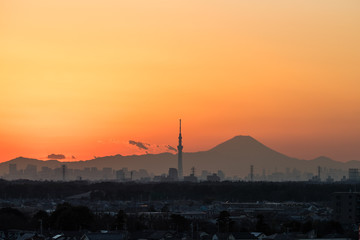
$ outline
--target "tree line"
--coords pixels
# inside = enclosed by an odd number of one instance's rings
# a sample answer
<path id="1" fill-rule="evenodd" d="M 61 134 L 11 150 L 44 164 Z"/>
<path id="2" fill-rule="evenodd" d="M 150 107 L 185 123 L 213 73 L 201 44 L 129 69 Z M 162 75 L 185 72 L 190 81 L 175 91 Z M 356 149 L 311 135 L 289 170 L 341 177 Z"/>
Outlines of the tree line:
<path id="1" fill-rule="evenodd" d="M 0 199 L 62 199 L 74 195 L 91 192 L 90 199 L 95 200 L 128 200 L 145 201 L 149 199 L 154 200 L 196 200 L 200 201 L 211 200 L 240 202 L 263 201 L 273 201 L 277 202 L 286 201 L 313 202 L 323 202 L 328 201 L 332 193 L 337 192 L 346 192 L 350 190 L 360 189 L 359 185 L 341 183 L 323 184 L 319 184 L 304 182 L 219 182 L 215 183 L 211 182 L 191 183 L 184 182 L 162 183 L 142 183 L 130 182 L 126 183 L 110 182 L 93 182 L 81 181 L 67 182 L 45 181 L 34 181 L 24 180 L 10 181 L 0 180 Z"/>
<path id="2" fill-rule="evenodd" d="M 262 232 L 268 235 L 276 233 L 289 232 L 301 232 L 306 233 L 314 229 L 318 236 L 325 236 L 326 234 L 343 233 L 343 229 L 338 222 L 330 221 L 313 221 L 301 222 L 292 220 L 288 220 L 283 222 L 278 222 L 271 218 L 266 218 L 262 215 L 258 215 L 255 222 L 250 220 L 239 222 L 232 220 L 229 212 L 225 211 L 220 212 L 216 218 L 216 222 L 197 219 L 190 220 L 178 214 L 169 214 L 155 215 L 151 217 L 140 214 L 127 214 L 123 210 L 119 210 L 116 215 L 108 214 L 98 214 L 92 211 L 87 206 L 74 206 L 66 202 L 57 205 L 56 209 L 50 214 L 42 210 L 37 211 L 32 217 L 16 209 L 7 207 L 0 209 L 0 230 L 6 232 L 12 229 L 29 230 L 41 232 L 46 235 L 59 231 L 89 231 L 112 230 L 133 232 L 145 230 L 172 230 L 178 232 L 189 232 L 187 233 L 202 231 L 212 234 L 219 232 Z M 164 207 L 161 211 L 168 211 Z"/>

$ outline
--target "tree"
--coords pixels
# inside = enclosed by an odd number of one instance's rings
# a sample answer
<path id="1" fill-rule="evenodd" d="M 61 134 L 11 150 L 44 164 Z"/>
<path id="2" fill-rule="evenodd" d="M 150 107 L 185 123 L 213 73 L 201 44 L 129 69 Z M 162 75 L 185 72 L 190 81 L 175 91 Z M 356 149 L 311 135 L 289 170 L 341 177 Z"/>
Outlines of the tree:
<path id="1" fill-rule="evenodd" d="M 38 228 L 42 227 L 42 229 L 48 229 L 50 225 L 49 226 L 50 217 L 48 213 L 42 210 L 40 210 L 32 217 L 31 221 L 31 225 L 36 228 Z"/>
<path id="2" fill-rule="evenodd" d="M 161 212 L 169 212 L 170 210 L 169 211 L 169 206 L 170 205 L 166 204 L 161 208 Z"/>
<path id="3" fill-rule="evenodd" d="M 258 214 L 256 218 L 257 218 L 256 229 L 257 232 L 262 232 L 266 234 L 270 234 L 271 230 L 268 224 L 266 224 L 264 220 L 264 216 L 262 214 Z"/>
<path id="4" fill-rule="evenodd" d="M 16 209 L 8 207 L 0 209 L 0 229 L 6 230 L 11 229 L 21 229 L 25 227 L 27 222 L 27 218 L 23 213 Z"/>
<path id="5" fill-rule="evenodd" d="M 230 219 L 230 213 L 227 211 L 221 211 L 217 219 L 218 230 L 221 232 L 227 232 L 232 231 L 232 226 L 234 222 Z"/>
<path id="6" fill-rule="evenodd" d="M 187 230 L 189 226 L 189 223 L 187 219 L 184 219 L 186 218 L 182 216 L 177 214 L 172 214 L 170 217 L 175 226 L 177 230 L 182 232 L 183 231 Z"/>
<path id="7" fill-rule="evenodd" d="M 119 210 L 119 211 L 116 216 L 116 225 L 119 230 L 126 230 L 127 226 L 126 227 L 127 221 L 127 215 L 123 210 Z"/>
<path id="8" fill-rule="evenodd" d="M 56 229 L 63 230 L 72 230 L 89 229 L 93 223 L 94 219 L 93 215 L 89 208 L 85 206 L 73 206 L 68 203 L 58 204 L 55 211 L 51 214 L 50 219 L 51 226 Z"/>

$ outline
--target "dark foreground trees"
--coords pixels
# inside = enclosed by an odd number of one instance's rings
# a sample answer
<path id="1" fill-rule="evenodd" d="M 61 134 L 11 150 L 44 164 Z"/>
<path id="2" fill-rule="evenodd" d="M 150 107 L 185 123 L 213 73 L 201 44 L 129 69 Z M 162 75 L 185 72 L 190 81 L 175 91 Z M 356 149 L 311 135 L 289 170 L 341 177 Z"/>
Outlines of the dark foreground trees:
<path id="1" fill-rule="evenodd" d="M 338 192 L 349 191 L 349 189 L 360 189 L 360 185 L 356 186 L 354 184 L 338 183 L 327 184 L 323 183 L 295 182 L 223 182 L 213 183 L 209 182 L 193 183 L 182 182 L 164 183 L 139 183 L 131 182 L 127 183 L 107 182 L 100 182 L 95 183 L 83 181 L 67 182 L 46 182 L 22 180 L 14 181 L 8 181 L 0 180 L 0 199 L 63 199 L 66 197 L 90 192 L 89 197 L 92 200 L 103 200 L 107 201 L 118 200 L 132 200 L 141 201 L 145 199 L 160 200 L 177 200 L 181 199 L 202 201 L 206 204 L 210 204 L 213 200 L 224 201 L 242 202 L 257 201 L 273 201 L 277 202 L 288 201 L 309 202 L 328 201 L 330 195 L 334 192 Z"/>
<path id="2" fill-rule="evenodd" d="M 27 225 L 27 220 L 28 220 L 24 213 L 23 213 L 16 209 L 8 207 L 0 209 L 0 225 L 2 229 L 21 229 L 26 227 Z"/>
<path id="3" fill-rule="evenodd" d="M 94 218 L 93 214 L 88 207 L 84 206 L 73 206 L 68 203 L 58 204 L 55 211 L 51 215 L 49 219 L 50 227 L 51 225 L 54 229 L 65 230 L 72 230 L 91 229 L 94 222 Z"/>
<path id="4" fill-rule="evenodd" d="M 36 213 L 32 216 L 27 215 L 17 209 L 8 207 L 0 209 L 0 230 L 19 229 L 25 230 L 48 229 L 50 228 L 60 230 L 71 230 L 90 229 L 94 227 L 94 216 L 90 209 L 85 206 L 73 206 L 67 203 L 63 203 L 58 205 L 55 211 L 50 215 L 46 212 L 41 210 Z"/>
<path id="5" fill-rule="evenodd" d="M 305 233 L 314 230 L 319 237 L 335 233 L 342 233 L 343 229 L 338 222 L 330 221 L 310 221 L 304 222 L 292 221 L 277 221 L 268 216 L 258 215 L 255 222 L 251 220 L 251 218 L 240 221 L 234 221 L 229 212 L 225 211 L 220 212 L 216 218 L 216 222 L 212 221 L 195 219 L 187 219 L 179 214 L 170 214 L 172 213 L 158 215 L 144 214 L 128 214 L 120 209 L 117 214 L 99 214 L 93 213 L 87 206 L 74 206 L 68 203 L 57 204 L 55 211 L 50 214 L 44 211 L 39 211 L 32 216 L 27 215 L 16 209 L 7 207 L 0 209 L 0 231 L 6 231 L 11 229 L 32 230 L 40 231 L 40 225 L 45 233 L 49 230 L 71 231 L 88 230 L 92 231 L 107 230 L 126 230 L 130 232 L 145 230 L 171 230 L 180 232 L 204 231 L 210 234 L 218 232 L 247 232 L 256 231 L 263 232 L 268 235 L 281 232 L 301 232 Z"/>

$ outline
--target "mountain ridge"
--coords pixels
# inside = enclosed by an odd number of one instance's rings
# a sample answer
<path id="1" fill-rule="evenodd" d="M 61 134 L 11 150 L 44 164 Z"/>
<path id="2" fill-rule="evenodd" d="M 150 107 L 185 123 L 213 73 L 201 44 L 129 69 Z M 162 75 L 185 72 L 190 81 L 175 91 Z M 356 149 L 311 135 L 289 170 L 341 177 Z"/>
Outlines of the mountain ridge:
<path id="1" fill-rule="evenodd" d="M 321 156 L 311 160 L 302 160 L 285 155 L 270 148 L 250 136 L 237 135 L 205 151 L 191 152 L 183 152 L 183 168 L 186 175 L 190 172 L 190 168 L 194 167 L 197 169 L 215 172 L 222 170 L 228 175 L 246 176 L 249 172 L 250 165 L 253 165 L 258 174 L 264 169 L 271 172 L 282 171 L 295 168 L 301 171 L 307 171 L 315 173 L 318 165 L 328 165 L 324 167 L 346 170 L 349 168 L 360 168 L 360 161 L 353 160 L 348 162 L 339 162 L 327 157 Z M 41 167 L 57 168 L 64 164 L 70 168 L 79 169 L 87 167 L 96 167 L 100 169 L 106 167 L 110 167 L 117 170 L 126 167 L 130 169 L 145 169 L 149 172 L 156 174 L 166 173 L 170 167 L 177 168 L 177 155 L 171 153 L 165 152 L 157 154 L 130 155 L 124 156 L 119 154 L 111 156 L 100 157 L 88 160 L 70 161 L 46 160 L 41 160 L 30 158 L 19 157 L 2 163 L 0 163 L 0 176 L 8 173 L 9 164 L 13 163 L 17 164 L 18 169 L 24 169 L 29 163 L 37 166 L 39 171 Z"/>

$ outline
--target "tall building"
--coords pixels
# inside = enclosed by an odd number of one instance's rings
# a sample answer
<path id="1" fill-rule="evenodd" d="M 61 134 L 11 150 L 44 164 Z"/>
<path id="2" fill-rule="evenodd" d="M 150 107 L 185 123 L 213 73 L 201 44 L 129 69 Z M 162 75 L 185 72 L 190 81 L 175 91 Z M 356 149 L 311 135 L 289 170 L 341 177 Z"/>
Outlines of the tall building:
<path id="1" fill-rule="evenodd" d="M 254 178 L 254 167 L 252 164 L 250 167 L 250 181 L 253 182 Z"/>
<path id="2" fill-rule="evenodd" d="M 182 156 L 182 150 L 183 148 L 182 143 L 181 126 L 181 118 L 180 120 L 180 124 L 179 135 L 178 140 L 179 138 L 179 143 L 177 147 L 178 149 L 178 172 L 179 180 L 182 180 L 183 178 L 183 173 Z"/>
<path id="3" fill-rule="evenodd" d="M 125 181 L 125 171 L 123 170 L 117 170 L 116 173 L 116 179 L 119 181 Z"/>
<path id="4" fill-rule="evenodd" d="M 225 174 L 222 170 L 218 170 L 217 174 L 220 178 L 221 180 L 225 180 Z"/>
<path id="5" fill-rule="evenodd" d="M 348 177 L 349 181 L 356 182 L 360 180 L 360 178 L 359 169 L 355 168 L 350 168 L 348 171 Z"/>
<path id="6" fill-rule="evenodd" d="M 168 176 L 168 180 L 171 181 L 177 181 L 178 179 L 178 172 L 176 168 L 169 168 Z"/>
<path id="7" fill-rule="evenodd" d="M 359 223 L 360 219 L 360 193 L 358 192 L 337 192 L 332 194 L 332 199 L 331 203 L 333 210 L 333 216 L 334 220 L 338 221 L 343 224 L 352 224 Z"/>
<path id="8" fill-rule="evenodd" d="M 65 181 L 66 179 L 66 165 L 62 165 L 62 181 Z"/>

